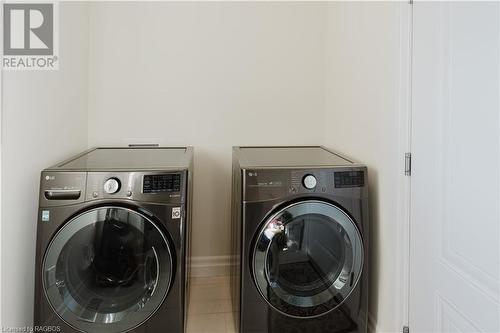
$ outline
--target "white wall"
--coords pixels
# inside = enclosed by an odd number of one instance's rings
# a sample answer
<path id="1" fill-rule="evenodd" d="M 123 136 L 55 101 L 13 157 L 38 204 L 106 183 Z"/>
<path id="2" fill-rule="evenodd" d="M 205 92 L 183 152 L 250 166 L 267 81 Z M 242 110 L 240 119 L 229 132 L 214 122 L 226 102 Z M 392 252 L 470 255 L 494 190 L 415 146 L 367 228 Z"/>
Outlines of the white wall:
<path id="1" fill-rule="evenodd" d="M 87 104 L 88 4 L 74 4 L 60 3 L 60 71 L 3 71 L 2 94 L 2 166 L 2 210 L 1 255 L 2 267 L 1 271 L 2 295 L 1 314 L 3 326 L 22 326 L 31 325 L 33 318 L 34 268 L 39 176 L 42 169 L 87 147 Z"/>
<path id="2" fill-rule="evenodd" d="M 369 172 L 371 227 L 372 242 L 371 251 L 371 325 L 376 326 L 377 331 L 393 332 L 400 331 L 398 289 L 399 285 L 397 247 L 397 230 L 398 176 L 403 171 L 398 169 L 399 161 L 403 157 L 398 155 L 398 137 L 399 114 L 398 106 L 399 88 L 399 33 L 400 3 L 349 3 L 335 2 L 328 5 L 328 25 L 326 37 L 327 50 L 326 63 L 325 144 L 347 154 L 368 166 Z"/>
<path id="3" fill-rule="evenodd" d="M 324 84 L 324 11 L 326 3 L 141 3 L 128 2 L 124 3 L 91 3 L 90 22 L 89 145 L 122 144 L 137 142 L 155 142 L 167 145 L 195 145 L 194 217 L 193 256 L 228 256 L 230 242 L 229 221 L 231 146 L 258 144 L 320 144 L 323 138 Z"/>

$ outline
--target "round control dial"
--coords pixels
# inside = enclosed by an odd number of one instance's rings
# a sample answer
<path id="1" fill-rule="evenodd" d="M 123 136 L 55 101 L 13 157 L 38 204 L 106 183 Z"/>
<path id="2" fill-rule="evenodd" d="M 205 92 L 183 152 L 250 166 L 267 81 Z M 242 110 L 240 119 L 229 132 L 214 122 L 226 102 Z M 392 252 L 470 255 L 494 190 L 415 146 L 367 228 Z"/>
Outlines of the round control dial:
<path id="1" fill-rule="evenodd" d="M 315 188 L 317 184 L 317 180 L 316 179 L 313 175 L 309 174 L 305 176 L 304 176 L 303 180 L 303 184 L 305 188 L 309 189 L 313 189 Z"/>
<path id="2" fill-rule="evenodd" d="M 120 183 L 118 179 L 114 178 L 109 178 L 104 184 L 104 191 L 109 194 L 113 194 L 119 191 L 120 187 Z"/>

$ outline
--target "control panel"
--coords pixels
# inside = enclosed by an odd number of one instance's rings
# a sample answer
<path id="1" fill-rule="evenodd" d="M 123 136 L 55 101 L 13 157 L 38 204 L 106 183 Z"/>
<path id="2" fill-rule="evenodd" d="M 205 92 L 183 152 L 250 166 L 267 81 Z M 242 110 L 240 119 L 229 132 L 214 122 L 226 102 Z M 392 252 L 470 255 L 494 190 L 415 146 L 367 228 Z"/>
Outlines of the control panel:
<path id="1" fill-rule="evenodd" d="M 163 204 L 177 204 L 185 201 L 185 181 L 186 173 L 183 171 L 179 172 L 175 171 L 138 171 L 134 172 L 89 172 L 88 175 L 86 195 L 86 201 L 103 199 L 128 200 L 160 203 Z"/>
<path id="2" fill-rule="evenodd" d="M 259 169 L 245 170 L 245 191 L 243 200 L 248 201 L 258 200 L 256 201 L 268 200 L 302 194 L 313 195 L 344 195 L 346 191 L 359 190 L 359 193 L 366 193 L 365 181 L 366 173 L 366 167 L 346 168 L 340 168 L 282 169 Z"/>
<path id="3" fill-rule="evenodd" d="M 173 192 L 179 192 L 181 187 L 181 175 L 174 173 L 172 174 L 162 174 L 148 175 L 144 175 L 143 182 L 143 193 L 150 193 Z"/>
<path id="4" fill-rule="evenodd" d="M 185 202 L 187 186 L 186 182 L 187 174 L 186 170 L 176 171 L 166 170 L 162 171 L 131 171 L 103 172 L 99 171 L 83 172 L 42 171 L 40 194 L 40 207 L 70 205 L 99 200 L 129 200 L 165 204 L 179 204 Z"/>
<path id="5" fill-rule="evenodd" d="M 336 188 L 360 187 L 364 186 L 364 171 L 340 171 L 334 173 L 334 183 Z"/>

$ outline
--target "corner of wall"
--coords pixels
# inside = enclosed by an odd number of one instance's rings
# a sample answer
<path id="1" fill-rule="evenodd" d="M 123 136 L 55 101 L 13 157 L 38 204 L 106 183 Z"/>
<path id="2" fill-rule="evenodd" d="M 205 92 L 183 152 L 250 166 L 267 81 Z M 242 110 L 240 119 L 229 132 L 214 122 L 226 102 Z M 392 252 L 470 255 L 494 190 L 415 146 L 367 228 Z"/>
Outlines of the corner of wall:
<path id="1" fill-rule="evenodd" d="M 324 9 L 322 13 L 323 27 L 322 32 L 323 48 L 321 57 L 322 75 L 322 84 L 323 88 L 322 95 L 322 110 L 321 110 L 323 125 L 321 129 L 321 140 L 320 144 L 325 146 L 327 139 L 326 135 L 327 125 L 327 118 L 328 104 L 327 96 L 328 88 L 327 90 L 328 81 L 329 47 L 329 9 L 331 5 L 330 2 L 323 3 Z"/>
<path id="2" fill-rule="evenodd" d="M 92 2 L 84 2 L 85 9 L 84 7 L 86 18 L 86 27 L 84 28 L 86 31 L 86 61 L 85 65 L 87 74 L 85 78 L 86 80 L 85 84 L 86 92 L 85 90 L 86 99 L 86 103 L 85 107 L 86 111 L 86 145 L 88 149 L 89 147 L 89 94 L 91 74 L 90 67 L 90 37 L 90 7 Z"/>
<path id="3" fill-rule="evenodd" d="M 91 2 L 86 2 L 87 22 L 87 36 L 86 40 L 87 46 L 86 52 L 87 58 L 86 67 L 87 65 L 86 89 L 86 93 L 87 97 L 86 101 L 87 117 L 86 129 L 87 137 L 87 148 L 91 148 L 90 133 L 91 111 L 93 103 L 91 93 L 91 84 L 93 81 L 93 74 L 92 70 L 93 66 L 92 61 L 92 50 L 93 52 L 92 41 L 93 41 L 92 36 L 93 10 L 94 2 L 90 1 Z"/>

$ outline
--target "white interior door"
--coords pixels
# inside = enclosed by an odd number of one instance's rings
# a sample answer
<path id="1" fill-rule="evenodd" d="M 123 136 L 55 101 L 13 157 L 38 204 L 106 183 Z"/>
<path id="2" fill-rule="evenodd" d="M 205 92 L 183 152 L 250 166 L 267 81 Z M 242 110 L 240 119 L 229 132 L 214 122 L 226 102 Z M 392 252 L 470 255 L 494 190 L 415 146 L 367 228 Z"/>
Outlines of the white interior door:
<path id="1" fill-rule="evenodd" d="M 409 316 L 410 332 L 499 332 L 499 261 L 499 172 L 499 40 L 499 3 L 459 2 L 421 3 L 417 1 L 414 5 L 412 104 L 412 150 L 410 256 L 410 293 Z"/>

